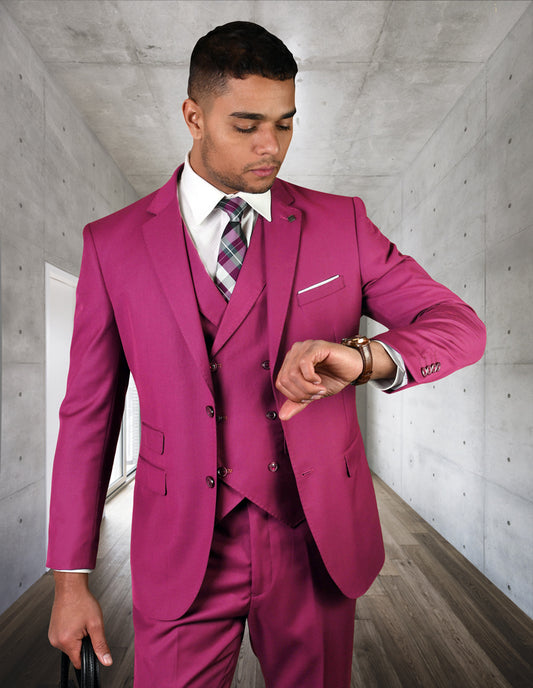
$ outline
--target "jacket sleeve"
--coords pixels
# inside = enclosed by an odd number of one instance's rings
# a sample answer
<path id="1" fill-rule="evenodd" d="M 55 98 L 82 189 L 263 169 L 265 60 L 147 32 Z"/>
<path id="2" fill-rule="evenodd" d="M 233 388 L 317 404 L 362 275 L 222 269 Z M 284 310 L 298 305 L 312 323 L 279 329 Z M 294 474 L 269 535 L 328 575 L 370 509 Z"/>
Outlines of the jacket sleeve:
<path id="1" fill-rule="evenodd" d="M 84 246 L 79 280 L 76 295 L 76 305 L 66 394 L 60 410 L 60 427 L 53 469 L 47 566 L 56 569 L 91 569 L 95 567 L 101 519 L 121 423 L 129 375 L 112 308 L 101 271 L 90 225 L 84 229 Z"/>
<path id="2" fill-rule="evenodd" d="M 458 369 L 476 362 L 483 355 L 486 339 L 485 327 L 472 308 L 446 287 L 432 279 L 415 260 L 400 253 L 396 246 L 383 236 L 367 217 L 363 201 L 354 199 L 363 294 L 363 313 L 386 326 L 388 331 L 373 338 L 388 344 L 401 354 L 407 369 L 408 384 L 400 389 L 424 382 L 432 382 L 448 375 Z"/>

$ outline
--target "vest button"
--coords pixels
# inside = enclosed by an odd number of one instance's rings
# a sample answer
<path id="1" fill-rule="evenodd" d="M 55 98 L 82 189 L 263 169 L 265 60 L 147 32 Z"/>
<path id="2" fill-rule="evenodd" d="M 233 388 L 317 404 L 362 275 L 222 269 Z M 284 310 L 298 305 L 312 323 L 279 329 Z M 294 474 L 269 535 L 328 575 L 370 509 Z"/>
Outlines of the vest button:
<path id="1" fill-rule="evenodd" d="M 218 477 L 221 478 L 221 479 L 226 477 L 228 473 L 228 469 L 224 466 L 220 466 L 219 468 L 218 466 L 217 473 Z"/>
<path id="2" fill-rule="evenodd" d="M 227 416 L 221 415 L 219 415 L 216 417 L 216 421 L 217 423 L 221 423 L 227 420 Z"/>
<path id="3" fill-rule="evenodd" d="M 211 418 L 213 418 L 215 414 L 214 408 L 211 406 L 209 405 L 205 407 L 205 408 L 207 415 Z"/>
<path id="4" fill-rule="evenodd" d="M 278 462 L 274 461 L 273 461 L 268 464 L 268 469 L 269 471 L 274 473 L 278 471 L 279 467 L 279 466 Z"/>
<path id="5" fill-rule="evenodd" d="M 217 370 L 220 366 L 220 364 L 216 362 L 212 362 L 210 365 L 210 368 L 211 372 L 216 372 Z"/>
<path id="6" fill-rule="evenodd" d="M 207 487 L 211 489 L 215 487 L 215 479 L 212 477 L 214 476 L 207 476 L 206 479 L 206 483 Z"/>
<path id="7" fill-rule="evenodd" d="M 266 360 L 261 363 L 261 367 L 265 370 L 270 370 L 270 362 L 267 360 Z"/>
<path id="8" fill-rule="evenodd" d="M 266 413 L 266 417 L 271 420 L 274 420 L 278 418 L 278 415 L 276 411 L 269 411 Z"/>

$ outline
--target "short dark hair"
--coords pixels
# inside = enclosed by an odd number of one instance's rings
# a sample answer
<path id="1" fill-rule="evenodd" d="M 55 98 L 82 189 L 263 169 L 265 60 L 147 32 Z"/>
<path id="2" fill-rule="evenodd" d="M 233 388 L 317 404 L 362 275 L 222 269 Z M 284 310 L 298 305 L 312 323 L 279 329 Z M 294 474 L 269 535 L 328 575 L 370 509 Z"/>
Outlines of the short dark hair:
<path id="1" fill-rule="evenodd" d="M 235 21 L 217 27 L 198 40 L 191 55 L 188 89 L 188 96 L 196 101 L 203 95 L 213 94 L 217 95 L 223 92 L 228 78 L 242 79 L 249 75 L 257 75 L 280 81 L 294 79 L 298 69 L 296 62 L 292 54 L 281 40 L 261 26 L 251 22 Z"/>

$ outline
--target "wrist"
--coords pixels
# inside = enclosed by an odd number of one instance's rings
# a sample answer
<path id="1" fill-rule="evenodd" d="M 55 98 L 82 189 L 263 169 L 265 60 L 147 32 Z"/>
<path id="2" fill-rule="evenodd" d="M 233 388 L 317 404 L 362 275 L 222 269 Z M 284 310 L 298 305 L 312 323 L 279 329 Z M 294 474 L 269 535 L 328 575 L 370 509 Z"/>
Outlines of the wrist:
<path id="1" fill-rule="evenodd" d="M 356 335 L 349 338 L 344 338 L 341 340 L 341 344 L 350 348 L 357 350 L 362 360 L 362 369 L 360 375 L 350 382 L 353 385 L 359 385 L 364 384 L 371 379 L 373 371 L 373 357 L 371 345 L 371 341 L 366 337 L 362 335 Z"/>
<path id="2" fill-rule="evenodd" d="M 62 596 L 72 594 L 78 594 L 88 589 L 88 574 L 84 573 L 65 571 L 58 571 L 54 570 L 53 572 L 55 584 L 55 589 L 56 595 Z"/>

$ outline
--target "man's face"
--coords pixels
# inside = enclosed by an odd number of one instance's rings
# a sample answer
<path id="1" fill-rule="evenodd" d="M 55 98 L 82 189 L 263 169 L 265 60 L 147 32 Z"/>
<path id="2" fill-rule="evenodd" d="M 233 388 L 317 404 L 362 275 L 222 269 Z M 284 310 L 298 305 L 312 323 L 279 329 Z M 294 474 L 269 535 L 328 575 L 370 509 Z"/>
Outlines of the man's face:
<path id="1" fill-rule="evenodd" d="M 195 172 L 225 193 L 245 192 L 260 193 L 267 191 L 272 185 L 287 152 L 292 136 L 292 127 L 295 110 L 295 91 L 294 80 L 277 81 L 254 75 L 242 79 L 229 78 L 223 95 L 205 97 L 199 104 L 189 99 L 183 105 L 184 115 L 194 140 L 190 158 L 191 165 Z"/>

